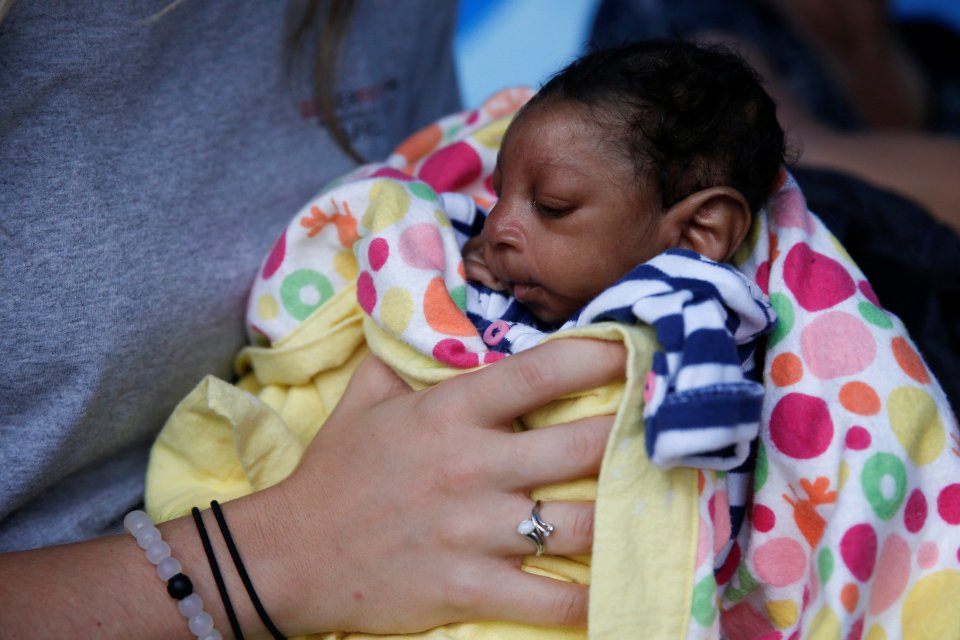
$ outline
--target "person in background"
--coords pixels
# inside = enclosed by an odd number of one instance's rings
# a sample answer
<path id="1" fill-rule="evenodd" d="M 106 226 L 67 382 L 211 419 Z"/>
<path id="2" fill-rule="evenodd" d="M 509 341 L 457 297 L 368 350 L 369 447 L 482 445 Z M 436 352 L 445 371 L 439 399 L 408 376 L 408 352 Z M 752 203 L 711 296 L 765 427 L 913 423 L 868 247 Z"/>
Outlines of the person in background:
<path id="1" fill-rule="evenodd" d="M 960 35 L 937 22 L 894 20 L 886 0 L 855 0 L 848 2 L 781 0 L 601 0 L 593 21 L 589 47 L 598 49 L 639 38 L 682 36 L 705 42 L 722 42 L 737 48 L 765 79 L 767 88 L 778 105 L 778 116 L 799 156 L 792 170 L 805 193 L 811 209 L 819 215 L 869 277 L 881 302 L 904 321 L 955 408 L 960 404 L 960 194 L 954 175 L 960 163 Z"/>

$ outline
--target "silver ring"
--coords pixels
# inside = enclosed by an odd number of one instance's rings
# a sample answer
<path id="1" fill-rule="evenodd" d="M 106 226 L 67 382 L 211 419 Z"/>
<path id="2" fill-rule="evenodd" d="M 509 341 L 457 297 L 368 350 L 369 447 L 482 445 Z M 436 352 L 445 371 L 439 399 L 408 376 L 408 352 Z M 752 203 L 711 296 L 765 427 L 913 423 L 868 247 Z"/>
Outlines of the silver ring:
<path id="1" fill-rule="evenodd" d="M 535 544 L 536 548 L 535 556 L 539 556 L 543 554 L 544 550 L 545 539 L 551 535 L 555 528 L 554 525 L 545 522 L 540 516 L 540 512 L 543 502 L 537 499 L 531 511 L 531 517 L 523 520 L 517 525 L 517 532 Z"/>

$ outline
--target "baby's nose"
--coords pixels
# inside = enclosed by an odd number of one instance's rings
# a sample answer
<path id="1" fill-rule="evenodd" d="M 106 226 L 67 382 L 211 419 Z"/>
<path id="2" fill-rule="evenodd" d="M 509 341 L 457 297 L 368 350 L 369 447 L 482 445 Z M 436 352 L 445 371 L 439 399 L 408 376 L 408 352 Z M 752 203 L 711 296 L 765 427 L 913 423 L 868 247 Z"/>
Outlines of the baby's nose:
<path id="1" fill-rule="evenodd" d="M 484 225 L 482 233 L 484 238 L 492 249 L 522 249 L 525 240 L 525 236 L 522 221 L 522 214 L 501 199 L 490 212 Z"/>

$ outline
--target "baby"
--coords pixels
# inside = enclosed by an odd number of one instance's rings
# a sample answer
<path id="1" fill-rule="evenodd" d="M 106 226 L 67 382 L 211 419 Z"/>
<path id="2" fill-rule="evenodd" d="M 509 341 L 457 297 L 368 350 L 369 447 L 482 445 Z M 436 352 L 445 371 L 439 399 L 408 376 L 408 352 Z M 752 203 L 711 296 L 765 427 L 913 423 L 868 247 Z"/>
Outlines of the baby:
<path id="1" fill-rule="evenodd" d="M 269 346 L 244 349 L 237 368 L 252 370 L 238 385 L 257 399 L 219 381 L 206 380 L 179 406 L 155 446 L 148 477 L 147 504 L 155 519 L 170 517 L 214 497 L 222 501 L 279 481 L 297 464 L 299 450 L 321 426 L 367 346 L 411 384 L 425 384 L 530 347 L 557 330 L 608 321 L 653 327 L 660 350 L 633 363 L 647 383 L 641 404 L 637 385 L 627 390 L 629 410 L 639 415 L 641 405 L 648 458 L 661 467 L 696 466 L 727 471 L 731 487 L 758 431 L 762 387 L 752 377 L 757 338 L 772 328 L 775 316 L 759 289 L 727 262 L 748 236 L 755 213 L 778 183 L 784 144 L 774 107 L 751 70 L 733 54 L 678 42 L 651 42 L 588 55 L 554 76 L 507 124 L 494 118 L 470 134 L 479 163 L 456 162 L 440 148 L 406 169 L 418 180 L 392 166 L 373 166 L 321 193 L 296 216 L 267 258 L 251 294 L 248 318 L 252 333 L 266 336 Z M 563 559 L 547 569 L 558 578 L 585 582 L 590 571 L 583 559 Z M 736 530 L 744 508 L 744 493 L 733 486 L 728 503 Z M 617 411 L 619 390 L 579 412 Z M 488 214 L 473 201 L 488 187 L 498 199 Z M 214 444 L 218 455 L 198 455 L 197 438 Z M 588 499 L 581 493 L 543 495 L 544 500 Z M 656 480 L 647 480 L 645 490 L 657 493 Z M 560 413 L 547 425 L 573 418 Z"/>
<path id="2" fill-rule="evenodd" d="M 678 42 L 645 42 L 586 56 L 554 76 L 519 113 L 504 137 L 491 182 L 498 198 L 480 235 L 466 243 L 464 255 L 467 278 L 513 296 L 546 324 L 561 323 L 635 266 L 671 248 L 687 248 L 718 262 L 729 260 L 746 236 L 753 215 L 776 185 L 784 153 L 784 140 L 773 102 L 760 86 L 756 74 L 734 54 Z"/>

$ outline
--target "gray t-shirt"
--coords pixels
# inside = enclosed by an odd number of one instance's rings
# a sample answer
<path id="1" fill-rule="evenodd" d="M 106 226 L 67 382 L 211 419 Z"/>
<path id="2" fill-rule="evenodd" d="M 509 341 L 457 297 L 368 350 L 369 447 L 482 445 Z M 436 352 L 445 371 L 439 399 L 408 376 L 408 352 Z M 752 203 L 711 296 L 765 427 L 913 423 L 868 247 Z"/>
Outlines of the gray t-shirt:
<path id="1" fill-rule="evenodd" d="M 233 357 L 243 343 L 243 310 L 249 285 L 263 256 L 288 219 L 325 182 L 354 166 L 318 123 L 309 94 L 310 47 L 290 65 L 289 20 L 303 6 L 280 3 L 186 0 L 154 20 L 147 19 L 171 4 L 170 0 L 16 2 L 0 26 L 0 550 L 29 548 L 95 536 L 116 529 L 121 516 L 140 502 L 148 447 L 175 404 L 208 372 L 229 379 Z M 357 4 L 342 51 L 336 109 L 356 148 L 369 159 L 383 159 L 397 142 L 428 122 L 459 107 L 451 47 L 456 4 L 445 0 L 406 1 L 368 0 Z"/>

